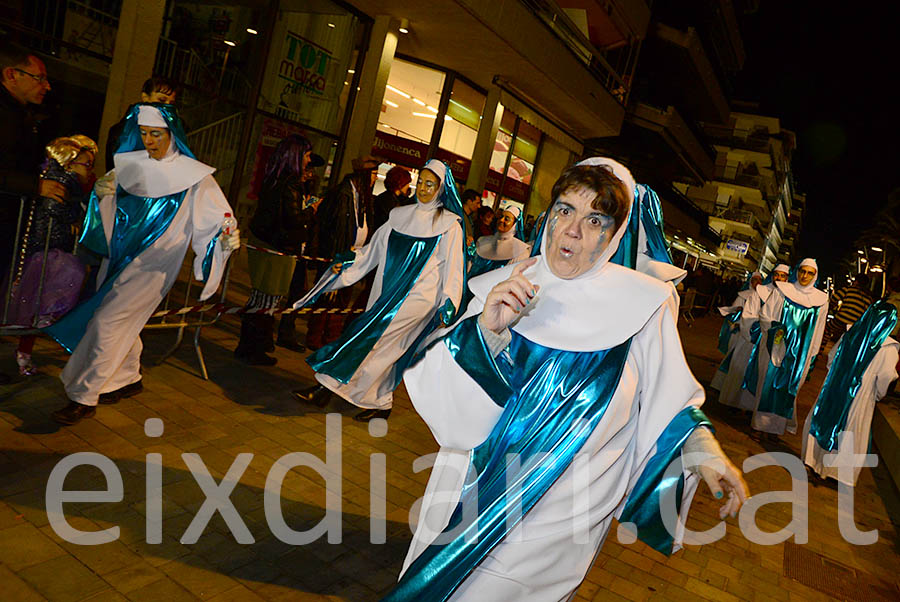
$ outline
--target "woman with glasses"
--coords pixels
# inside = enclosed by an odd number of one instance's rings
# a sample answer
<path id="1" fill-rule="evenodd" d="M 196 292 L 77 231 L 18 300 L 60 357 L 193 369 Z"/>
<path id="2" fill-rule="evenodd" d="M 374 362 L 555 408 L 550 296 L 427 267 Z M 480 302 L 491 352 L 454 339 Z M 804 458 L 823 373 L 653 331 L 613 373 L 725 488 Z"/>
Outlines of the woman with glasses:
<path id="1" fill-rule="evenodd" d="M 376 276 L 365 312 L 349 324 L 339 339 L 321 348 L 306 360 L 316 372 L 317 386 L 293 393 L 301 400 L 323 408 L 335 395 L 363 409 L 354 419 L 361 421 L 388 417 L 391 413 L 393 392 L 402 377 L 402 371 L 417 343 L 440 324 L 450 324 L 456 315 L 465 285 L 465 260 L 461 205 L 450 170 L 440 161 L 430 160 L 420 172 L 416 186 L 416 204 L 393 208 L 387 222 L 377 230 L 368 244 L 352 252 L 339 254 L 331 268 L 308 294 L 294 306 L 301 307 L 312 302 L 321 294 L 353 285 L 375 268 Z"/>

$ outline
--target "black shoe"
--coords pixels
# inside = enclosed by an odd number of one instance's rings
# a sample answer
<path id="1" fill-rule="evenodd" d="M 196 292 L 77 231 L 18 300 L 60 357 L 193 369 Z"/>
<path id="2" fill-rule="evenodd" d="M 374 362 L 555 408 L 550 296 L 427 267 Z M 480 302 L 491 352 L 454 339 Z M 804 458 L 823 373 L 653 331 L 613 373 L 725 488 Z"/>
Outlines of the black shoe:
<path id="1" fill-rule="evenodd" d="M 276 345 L 296 352 L 301 353 L 306 351 L 306 347 L 298 342 L 289 340 L 277 339 L 276 341 Z"/>
<path id="2" fill-rule="evenodd" d="M 375 418 L 386 419 L 391 415 L 391 408 L 385 410 L 369 409 L 363 411 L 353 416 L 353 420 L 361 422 L 368 422 Z"/>
<path id="3" fill-rule="evenodd" d="M 299 401 L 313 405 L 319 408 L 324 408 L 331 400 L 333 393 L 324 386 L 317 384 L 317 385 L 304 389 L 291 391 L 295 398 Z"/>
<path id="4" fill-rule="evenodd" d="M 122 399 L 132 397 L 140 394 L 143 390 L 142 380 L 138 381 L 111 392 L 100 394 L 98 401 L 101 404 L 113 404 L 117 403 Z"/>
<path id="5" fill-rule="evenodd" d="M 93 406 L 89 406 L 70 401 L 68 405 L 61 409 L 55 412 L 50 416 L 58 423 L 64 425 L 73 425 L 85 418 L 90 418 L 94 416 L 97 409 Z"/>
<path id="6" fill-rule="evenodd" d="M 247 365 L 256 366 L 274 366 L 277 362 L 277 358 L 267 355 L 262 352 L 247 354 L 240 353 L 235 352 L 235 358 Z"/>

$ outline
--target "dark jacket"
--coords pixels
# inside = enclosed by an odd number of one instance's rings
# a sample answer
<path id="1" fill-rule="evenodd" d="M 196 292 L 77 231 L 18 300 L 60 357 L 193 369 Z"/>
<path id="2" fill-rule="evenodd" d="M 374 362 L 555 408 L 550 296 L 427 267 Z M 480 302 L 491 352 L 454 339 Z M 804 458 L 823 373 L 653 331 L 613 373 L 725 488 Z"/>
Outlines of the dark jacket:
<path id="1" fill-rule="evenodd" d="M 356 239 L 356 217 L 354 213 L 354 201 L 351 180 L 353 174 L 349 174 L 335 187 L 326 194 L 318 210 L 316 218 L 317 231 L 314 251 L 317 256 L 332 259 L 337 253 L 349 251 Z M 373 233 L 374 213 L 371 203 L 364 209 L 368 228 L 367 242 Z"/>
<path id="2" fill-rule="evenodd" d="M 410 200 L 408 196 L 395 194 L 387 189 L 373 199 L 373 207 L 374 219 L 369 228 L 372 233 L 382 225 L 387 222 L 391 210 L 399 206 L 409 204 Z"/>
<path id="3" fill-rule="evenodd" d="M 38 197 L 34 200 L 34 206 L 32 210 L 25 257 L 43 251 L 51 216 L 54 222 L 50 231 L 49 249 L 57 249 L 70 253 L 74 250 L 77 229 L 83 218 L 81 203 L 84 198 L 84 193 L 76 176 L 65 171 L 56 161 L 50 160 L 48 166 L 42 174 L 42 179 L 55 180 L 65 185 L 68 193 L 65 203 L 53 199 Z"/>
<path id="4" fill-rule="evenodd" d="M 250 223 L 250 230 L 259 239 L 271 245 L 277 250 L 284 253 L 299 254 L 302 243 L 307 241 L 314 217 L 311 209 L 304 210 L 302 184 L 298 178 L 287 178 L 271 186 L 263 185 L 256 211 Z"/>
<path id="5" fill-rule="evenodd" d="M 44 158 L 43 148 L 47 140 L 42 131 L 42 123 L 46 116 L 40 113 L 37 107 L 30 104 L 23 106 L 11 96 L 4 86 L 0 85 L 0 127 L 3 131 L 0 135 L 0 191 L 17 195 L 22 194 L 33 195 L 36 190 L 40 165 Z"/>

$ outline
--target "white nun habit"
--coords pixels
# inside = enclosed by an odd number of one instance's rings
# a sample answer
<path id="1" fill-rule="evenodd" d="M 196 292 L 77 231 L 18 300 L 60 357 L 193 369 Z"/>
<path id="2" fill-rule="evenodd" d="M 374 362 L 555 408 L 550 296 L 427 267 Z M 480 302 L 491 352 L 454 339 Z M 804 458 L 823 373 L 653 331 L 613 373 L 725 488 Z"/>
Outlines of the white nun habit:
<path id="1" fill-rule="evenodd" d="M 553 275 L 543 255 L 523 275 L 540 288 L 534 300 L 510 328 L 530 342 L 556 349 L 589 352 L 611 348 L 632 338 L 622 374 L 608 407 L 581 450 L 586 463 L 577 472 L 571 464 L 519 524 L 483 560 L 452 595 L 451 600 L 482 600 L 520 602 L 568 599 L 580 584 L 647 460 L 655 450 L 658 436 L 680 410 L 703 403 L 705 393 L 688 368 L 676 327 L 677 301 L 668 283 L 609 262 L 627 226 L 627 217 L 602 255 L 587 272 L 569 281 Z M 413 405 L 428 425 L 440 448 L 422 500 L 416 531 L 403 567 L 404 572 L 447 524 L 461 492 L 473 450 L 487 438 L 503 411 L 454 359 L 446 345 L 440 342 L 431 347 L 422 360 L 407 371 L 404 378 Z M 474 296 L 463 319 L 480 314 L 490 289 L 510 276 L 514 266 L 507 266 L 473 279 L 470 283 Z M 593 164 L 607 165 L 633 194 L 634 182 L 627 170 L 615 161 L 594 159 Z M 698 479 L 687 470 L 680 521 L 686 516 Z M 572 538 L 575 524 L 588 526 L 582 542 Z M 546 251 L 547 235 L 542 239 L 542 252 Z"/>
<path id="2" fill-rule="evenodd" d="M 140 359 L 142 348 L 140 332 L 176 280 L 189 245 L 196 254 L 193 264 L 195 278 L 202 280 L 202 265 L 209 242 L 219 233 L 225 213 L 234 213 L 212 175 L 215 169 L 181 154 L 172 137 L 166 156 L 161 160 L 152 159 L 146 150 L 115 154 L 117 184 L 134 196 L 156 198 L 187 190 L 184 200 L 165 232 L 151 245 L 131 261 L 121 272 L 88 323 L 85 334 L 73 352 L 60 376 L 69 399 L 84 405 L 97 405 L 100 394 L 114 391 L 141 380 Z M 211 271 L 199 298 L 205 301 L 218 287 L 230 252 L 215 244 Z M 111 241 L 116 210 L 116 195 L 108 195 L 101 199 L 99 205 L 107 244 Z M 153 127 L 169 127 L 157 109 L 141 106 L 138 124 Z M 98 288 L 103 284 L 108 266 L 104 259 L 98 273 Z"/>
<path id="3" fill-rule="evenodd" d="M 788 419 L 773 413 L 757 411 L 765 386 L 765 379 L 770 360 L 779 366 L 783 356 L 776 347 L 771 358 L 768 351 L 767 340 L 768 331 L 773 322 L 781 320 L 786 298 L 803 307 L 820 307 L 812 337 L 806 356 L 798 390 L 798 394 L 806 380 L 812 360 L 819 352 L 823 338 L 828 310 L 828 294 L 814 287 L 817 276 L 808 286 L 801 286 L 796 282 L 774 282 L 775 287 L 762 307 L 759 318 L 761 330 L 761 336 L 759 344 L 758 378 L 753 408 L 754 412 L 751 422 L 752 429 L 781 436 L 786 431 L 793 434 L 797 432 L 797 410 L 795 397 L 792 418 Z M 818 272 L 817 264 L 814 259 L 806 258 L 798 266 L 814 267 Z"/>

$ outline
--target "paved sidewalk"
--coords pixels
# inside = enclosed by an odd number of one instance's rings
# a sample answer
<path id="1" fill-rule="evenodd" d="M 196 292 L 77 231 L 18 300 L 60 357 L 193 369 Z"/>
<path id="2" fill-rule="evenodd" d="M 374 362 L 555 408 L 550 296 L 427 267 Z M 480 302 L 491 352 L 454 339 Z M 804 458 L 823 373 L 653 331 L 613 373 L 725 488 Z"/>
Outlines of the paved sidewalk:
<path id="1" fill-rule="evenodd" d="M 279 348 L 276 368 L 248 368 L 232 359 L 239 323 L 234 318 L 202 333 L 210 380 L 199 380 L 192 351 L 187 343 L 167 363 L 152 365 L 174 338 L 172 331 L 145 334 L 144 393 L 113 406 L 100 406 L 95 418 L 68 428 L 57 427 L 48 416 L 65 401 L 58 375 L 67 357 L 46 339 L 34 351 L 42 375 L 0 390 L 0 600 L 117 600 L 178 602 L 184 600 L 377 600 L 396 580 L 410 537 L 407 512 L 424 490 L 428 470 L 413 473 L 412 461 L 437 447 L 400 387 L 385 437 L 348 418 L 354 412 L 344 409 L 341 444 L 343 476 L 338 492 L 344 512 L 341 543 L 328 544 L 323 536 L 309 545 L 293 546 L 278 541 L 267 526 L 263 495 L 267 474 L 277 458 L 292 452 L 307 452 L 325 459 L 325 414 L 302 407 L 290 399 L 289 390 L 311 384 L 312 374 L 301 355 Z M 867 547 L 845 544 L 838 530 L 836 486 L 809 487 L 810 540 L 805 546 L 751 544 L 740 534 L 735 519 L 729 519 L 727 537 L 706 547 L 690 547 L 668 559 L 641 544 L 623 545 L 614 541 L 615 528 L 577 596 L 578 600 L 827 600 L 834 599 L 788 576 L 818 569 L 825 577 L 800 578 L 815 586 L 837 575 L 857 595 L 874 591 L 886 600 L 899 598 L 900 537 L 889 515 L 900 521 L 898 494 L 882 471 L 865 469 L 856 492 L 857 527 L 879 530 L 879 542 Z M 63 507 L 72 527 L 85 531 L 119 527 L 118 540 L 97 546 L 67 544 L 49 525 L 44 499 L 50 470 L 66 455 L 89 450 L 112 458 L 123 479 L 124 498 L 112 503 L 68 503 Z M 179 543 L 206 498 L 181 456 L 196 453 L 218 483 L 240 453 L 254 454 L 230 497 L 254 541 L 239 545 L 220 514 L 215 514 L 195 544 Z M 307 467 L 291 471 L 284 480 L 281 505 L 287 525 L 296 530 L 311 529 L 324 515 L 326 488 L 324 479 Z M 713 343 L 720 323 L 711 317 L 683 330 L 688 358 L 700 381 L 708 382 L 719 359 Z M 715 423 L 724 449 L 738 462 L 765 449 L 748 438 L 747 420 L 722 413 L 713 398 L 705 408 Z M 146 544 L 146 454 L 162 455 L 162 543 Z M 386 544 L 370 544 L 370 455 L 386 455 Z M 746 475 L 753 493 L 790 489 L 790 477 L 781 468 L 762 468 Z M 716 504 L 702 485 L 693 506 L 688 528 L 700 530 L 717 524 Z M 761 529 L 775 532 L 791 522 L 788 503 L 765 505 L 756 516 Z M 105 488 L 99 469 L 83 466 L 68 473 L 66 490 Z M 821 364 L 801 393 L 800 415 L 804 418 L 825 373 Z M 0 340 L 0 370 L 10 374 L 13 340 Z M 767 451 L 799 452 L 799 436 L 788 436 Z M 161 437 L 146 436 L 143 423 L 149 418 L 161 418 L 165 430 Z M 247 290 L 237 282 L 234 294 L 239 299 Z"/>

